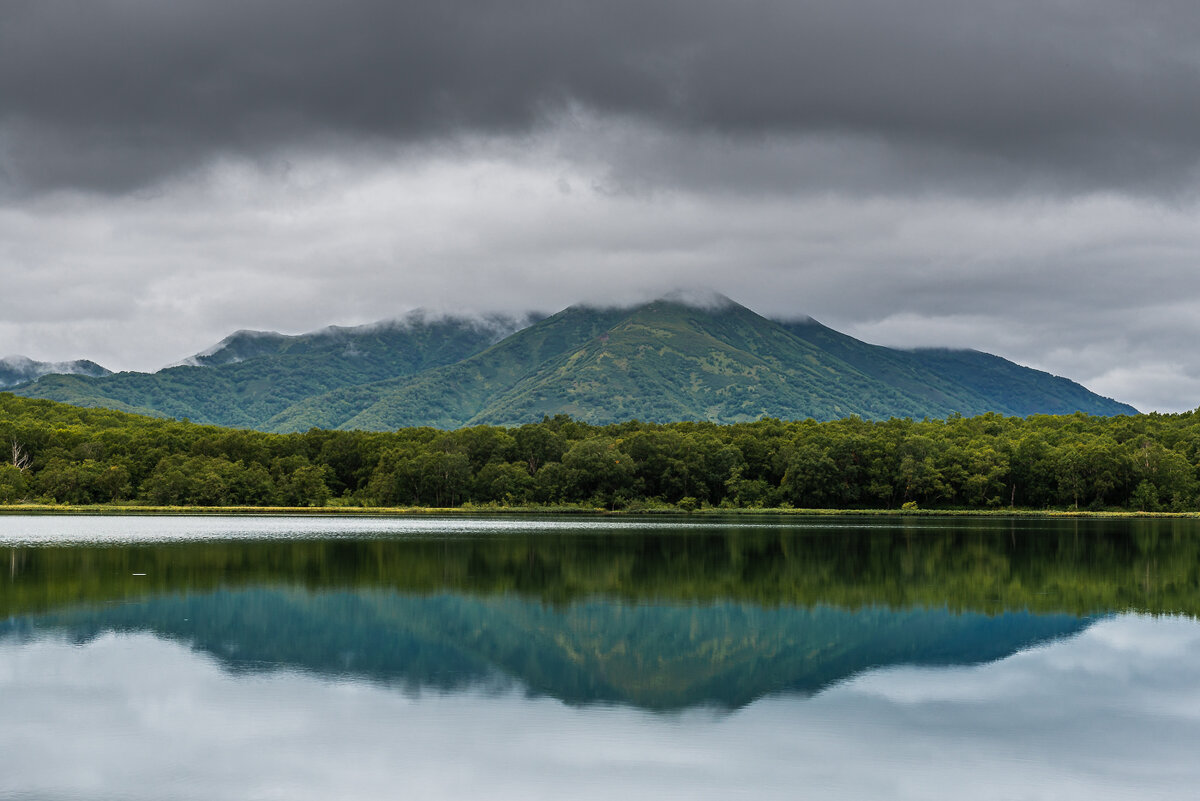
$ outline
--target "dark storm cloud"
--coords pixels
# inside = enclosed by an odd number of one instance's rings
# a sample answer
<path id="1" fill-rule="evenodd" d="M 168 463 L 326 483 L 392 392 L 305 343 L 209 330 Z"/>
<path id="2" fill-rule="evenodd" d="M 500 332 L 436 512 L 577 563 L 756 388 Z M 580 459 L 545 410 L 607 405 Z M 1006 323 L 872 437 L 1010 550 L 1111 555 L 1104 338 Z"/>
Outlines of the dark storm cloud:
<path id="1" fill-rule="evenodd" d="M 462 135 L 522 135 L 577 109 L 603 118 L 632 120 L 674 136 L 772 142 L 817 136 L 850 136 L 882 153 L 880 170 L 944 173 L 950 183 L 1029 180 L 1055 189 L 1174 190 L 1187 186 L 1200 159 L 1200 13 L 1195 2 L 1099 0 L 1087 3 L 1028 0 L 985 4 L 943 0 L 853 0 L 848 2 L 656 0 L 453 0 L 448 2 L 235 0 L 4 0 L 0 9 L 0 178 L 12 191 L 70 186 L 119 191 L 134 188 L 226 153 L 264 155 L 286 146 L 420 142 Z M 768 165 L 718 180 L 780 180 Z M 817 172 L 818 188 L 842 179 Z M 802 184 L 815 178 L 801 170 L 794 179 Z M 620 169 L 622 151 L 607 154 Z"/>

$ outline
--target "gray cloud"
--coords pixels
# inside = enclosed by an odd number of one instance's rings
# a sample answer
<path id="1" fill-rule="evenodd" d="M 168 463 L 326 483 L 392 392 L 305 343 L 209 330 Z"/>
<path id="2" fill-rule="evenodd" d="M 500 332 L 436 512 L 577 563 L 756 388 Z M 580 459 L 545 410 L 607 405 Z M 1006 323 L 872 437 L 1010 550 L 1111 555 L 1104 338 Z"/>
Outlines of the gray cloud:
<path id="1" fill-rule="evenodd" d="M 823 2 L 679 0 L 453 2 L 232 0 L 0 0 L 0 351 L 54 361 L 87 357 L 115 369 L 153 369 L 183 359 L 242 327 L 297 332 L 394 317 L 418 306 L 457 311 L 553 311 L 575 302 L 628 303 L 679 287 L 712 287 L 768 315 L 806 315 L 879 344 L 975 347 L 1064 375 L 1146 410 L 1184 410 L 1199 404 L 1200 234 L 1200 6 L 1184 0 L 1021 0 L 988 6 L 945 0 Z"/>
<path id="2" fill-rule="evenodd" d="M 577 108 L 609 118 L 629 118 L 678 135 L 748 140 L 825 136 L 860 142 L 889 171 L 912 179 L 1049 186 L 1173 191 L 1190 186 L 1200 154 L 1200 8 L 1184 0 L 1100 0 L 1085 5 L 1031 0 L 981 6 L 948 0 L 824 2 L 676 0 L 453 2 L 226 0 L 162 3 L 151 0 L 9 0 L 0 11 L 0 152 L 11 191 L 72 186 L 114 191 L 140 187 L 224 153 L 263 156 L 284 145 L 320 145 L 339 138 L 363 144 L 533 132 Z"/>
<path id="3" fill-rule="evenodd" d="M 631 303 L 680 287 L 712 287 L 769 316 L 809 315 L 866 340 L 888 345 L 974 347 L 1072 378 L 1145 410 L 1188 410 L 1200 403 L 1200 358 L 1192 344 L 1200 333 L 1200 285 L 1193 266 L 1200 247 L 1197 208 L 1113 195 L 1039 199 L 764 194 L 755 196 L 691 190 L 609 191 L 609 168 L 563 158 L 552 141 L 516 150 L 502 144 L 448 152 L 403 153 L 389 159 L 294 155 L 283 170 L 228 158 L 186 180 L 161 183 L 154 197 L 53 193 L 0 212 L 0 351 L 49 360 L 89 357 L 112 369 L 154 369 L 183 359 L 242 327 L 297 332 L 395 317 L 415 307 L 482 312 L 554 311 L 576 302 Z"/>

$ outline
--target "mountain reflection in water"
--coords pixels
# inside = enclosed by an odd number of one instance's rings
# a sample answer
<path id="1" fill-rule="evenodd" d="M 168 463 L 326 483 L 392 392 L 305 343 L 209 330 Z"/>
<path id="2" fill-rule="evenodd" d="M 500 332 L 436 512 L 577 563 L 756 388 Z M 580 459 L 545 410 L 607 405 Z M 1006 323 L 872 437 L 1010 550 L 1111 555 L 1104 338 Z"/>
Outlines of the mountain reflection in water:
<path id="1" fill-rule="evenodd" d="M 973 664 L 997 659 L 1042 641 L 1082 630 L 1090 620 L 1067 615 L 949 613 L 945 610 L 888 610 L 877 606 L 853 611 L 824 607 L 802 609 L 725 603 L 701 605 L 630 604 L 604 599 L 555 606 L 510 597 L 480 598 L 457 594 L 416 597 L 381 591 L 346 593 L 258 588 L 163 597 L 49 614 L 9 622 L 10 628 L 62 634 L 82 643 L 108 631 L 152 633 L 187 643 L 235 670 L 300 669 L 326 675 L 366 678 L 412 690 L 450 691 L 513 682 L 521 689 L 572 703 L 615 702 L 658 710 L 704 705 L 733 708 L 775 692 L 811 693 L 870 668 L 897 664 L 932 665 Z"/>
<path id="2" fill-rule="evenodd" d="M 172 800 L 204 798 L 512 799 L 792 799 L 799 793 L 850 799 L 1193 798 L 1200 777 L 1193 749 L 1200 736 L 1200 526 L 1194 521 L 1021 521 L 756 519 L 752 525 L 570 521 L 387 519 L 18 519 L 0 519 L 0 695 L 0 798 Z"/>
<path id="3" fill-rule="evenodd" d="M 815 529 L 782 524 L 776 527 L 594 530 L 539 533 L 501 531 L 480 535 L 278 540 L 243 539 L 114 545 L 11 547 L 9 580 L 0 583 L 8 636 L 56 632 L 82 642 L 108 631 L 154 633 L 208 653 L 232 670 L 298 669 L 325 675 L 350 675 L 411 689 L 452 690 L 505 683 L 572 703 L 617 702 L 655 710 L 705 705 L 735 709 L 772 692 L 809 694 L 871 668 L 892 665 L 968 665 L 995 660 L 1046 640 L 1078 633 L 1100 614 L 1129 610 L 1193 612 L 1197 605 L 1197 541 L 1167 524 L 969 522 Z"/>

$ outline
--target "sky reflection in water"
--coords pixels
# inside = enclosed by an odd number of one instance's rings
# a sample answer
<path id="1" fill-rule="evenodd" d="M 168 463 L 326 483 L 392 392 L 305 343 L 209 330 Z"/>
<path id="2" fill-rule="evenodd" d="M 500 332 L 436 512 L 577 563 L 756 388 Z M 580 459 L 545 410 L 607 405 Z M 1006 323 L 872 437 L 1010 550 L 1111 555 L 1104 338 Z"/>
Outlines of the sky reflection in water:
<path id="1" fill-rule="evenodd" d="M 1076 637 L 1037 647 L 991 664 L 964 668 L 894 668 L 870 672 L 808 698 L 772 695 L 728 714 L 704 708 L 666 714 L 608 705 L 568 706 L 553 698 L 530 698 L 518 690 L 411 693 L 361 680 L 324 678 L 291 670 L 231 674 L 213 658 L 147 634 L 108 634 L 78 646 L 55 636 L 0 644 L 0 693 L 6 708 L 0 732 L 0 790 L 5 796 L 167 798 L 550 798 L 793 798 L 800 794 L 849 798 L 1190 798 L 1200 775 L 1194 752 L 1200 730 L 1200 627 L 1192 620 L 1129 615 L 1100 621 Z"/>
<path id="2" fill-rule="evenodd" d="M 354 542 L 263 545 L 216 542 L 244 523 L 216 522 L 193 544 L 81 548 L 25 547 L 9 530 L 10 570 L 0 581 L 0 798 L 30 799 L 753 798 L 1191 798 L 1200 780 L 1200 626 L 1193 617 L 1123 613 L 1103 599 L 1195 614 L 1195 546 L 1177 529 L 990 531 L 841 530 L 826 537 L 811 532 L 623 533 L 618 540 L 524 530 L 507 541 L 502 526 L 482 540 L 377 542 L 369 525 Z M 260 536 L 277 538 L 284 523 L 265 523 Z M 941 607 L 903 602 L 912 597 L 940 599 Z M 132 526 L 153 542 L 156 523 Z"/>

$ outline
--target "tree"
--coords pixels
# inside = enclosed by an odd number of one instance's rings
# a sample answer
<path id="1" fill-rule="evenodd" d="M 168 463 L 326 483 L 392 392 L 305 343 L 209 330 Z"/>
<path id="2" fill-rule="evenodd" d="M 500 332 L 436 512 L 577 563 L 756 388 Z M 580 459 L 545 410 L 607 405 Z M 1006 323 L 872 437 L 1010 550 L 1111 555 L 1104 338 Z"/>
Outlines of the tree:
<path id="1" fill-rule="evenodd" d="M 609 506 L 622 492 L 631 488 L 634 477 L 634 469 L 632 459 L 617 447 L 616 441 L 610 437 L 596 436 L 578 442 L 563 456 L 562 465 L 576 472 L 577 478 L 574 495 L 577 500 L 594 500 Z"/>
<path id="2" fill-rule="evenodd" d="M 535 480 L 529 473 L 525 464 L 512 462 L 493 462 L 484 466 L 475 478 L 472 494 L 473 499 L 508 504 L 519 504 L 526 503 Z"/>
<path id="3" fill-rule="evenodd" d="M 27 494 L 27 483 L 24 473 L 14 465 L 8 464 L 0 464 L 0 503 L 18 503 L 25 499 Z"/>
<path id="4" fill-rule="evenodd" d="M 325 506 L 330 496 L 328 483 L 333 471 L 326 466 L 304 465 L 293 471 L 282 488 L 283 498 L 286 505 L 317 507 Z"/>
<path id="5" fill-rule="evenodd" d="M 15 439 L 11 441 L 12 466 L 19 471 L 24 471 L 28 469 L 32 463 L 32 459 L 22 446 Z"/>

